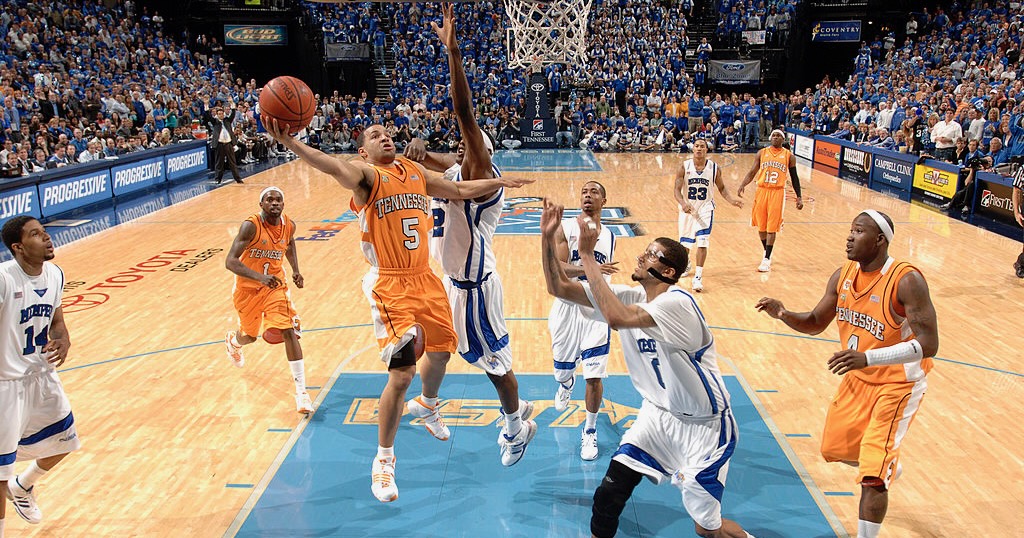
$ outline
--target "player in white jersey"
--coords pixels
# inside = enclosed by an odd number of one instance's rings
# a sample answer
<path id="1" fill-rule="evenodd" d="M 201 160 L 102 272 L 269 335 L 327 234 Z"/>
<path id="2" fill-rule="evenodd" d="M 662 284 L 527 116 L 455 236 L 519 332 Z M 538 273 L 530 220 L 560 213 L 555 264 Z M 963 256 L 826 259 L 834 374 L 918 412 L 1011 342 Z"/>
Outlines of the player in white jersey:
<path id="1" fill-rule="evenodd" d="M 674 196 L 680 208 L 679 219 L 679 242 L 689 250 L 696 247 L 694 276 L 692 280 L 692 291 L 703 292 L 703 270 L 713 224 L 715 204 L 712 183 L 729 203 L 737 207 L 742 207 L 742 201 L 732 198 L 727 191 L 718 166 L 714 161 L 707 159 L 708 146 L 704 140 L 695 140 L 693 149 L 694 157 L 683 162 L 677 172 L 675 181 Z"/>
<path id="2" fill-rule="evenodd" d="M 564 209 L 546 202 L 541 222 L 543 269 L 549 294 L 588 307 L 592 318 L 604 320 L 620 333 L 623 352 L 632 383 L 644 400 L 633 425 L 625 434 L 594 497 L 590 533 L 599 538 L 615 536 L 620 514 L 637 484 L 645 476 L 657 484 L 670 481 L 682 491 L 682 504 L 695 522 L 695 531 L 702 537 L 746 538 L 750 536 L 735 522 L 721 518 L 721 500 L 731 457 L 736 447 L 738 432 L 730 407 L 730 398 L 716 363 L 714 338 L 693 297 L 675 285 L 687 264 L 687 251 L 675 240 L 657 237 L 637 259 L 637 266 L 631 278 L 640 286 L 609 285 L 603 278 L 594 251 L 599 231 L 581 214 L 579 248 L 587 283 L 571 281 L 561 268 L 554 247 Z"/>
<path id="3" fill-rule="evenodd" d="M 0 410 L 0 488 L 12 502 L 17 513 L 29 523 L 38 524 L 43 516 L 34 498 L 34 486 L 37 480 L 56 465 L 69 453 L 80 447 L 70 403 L 55 369 L 66 360 L 70 342 L 61 307 L 63 274 L 59 267 L 47 261 L 55 256 L 50 237 L 37 219 L 19 215 L 7 221 L 0 232 L 4 243 L 15 258 L 0 265 Z M 15 460 L 34 460 L 20 476 L 14 473 Z M 4 535 L 5 503 L 0 497 L 0 538 Z"/>
<path id="4" fill-rule="evenodd" d="M 586 386 L 585 397 L 586 419 L 581 436 L 581 459 L 590 461 L 597 458 L 598 452 L 596 423 L 603 397 L 603 378 L 607 377 L 606 369 L 609 349 L 610 330 L 606 323 L 590 319 L 580 312 L 580 306 L 557 298 L 553 303 L 549 314 L 548 325 L 552 340 L 554 376 L 558 384 L 555 397 L 555 409 L 562 412 L 567 408 L 573 391 L 577 366 L 582 363 Z M 599 229 L 599 237 L 594 254 L 606 279 L 610 280 L 610 275 L 618 271 L 613 257 L 615 240 L 610 229 L 601 225 L 600 218 L 606 199 L 605 187 L 598 182 L 590 181 L 582 186 L 580 203 L 581 213 L 590 219 Z M 586 280 L 578 251 L 579 223 L 574 217 L 562 220 L 561 233 L 557 235 L 555 249 L 563 271 L 571 278 L 581 282 Z"/>
<path id="5" fill-rule="evenodd" d="M 512 354 L 503 313 L 503 294 L 501 280 L 496 271 L 492 241 L 503 207 L 503 190 L 499 189 L 476 200 L 451 200 L 435 199 L 433 205 L 434 227 L 431 239 L 431 252 L 442 265 L 455 328 L 459 338 L 458 351 L 466 361 L 484 370 L 496 388 L 504 415 L 504 422 L 499 440 L 502 464 L 509 467 L 520 461 L 537 430 L 536 422 L 529 420 L 533 405 L 519 399 L 518 382 L 512 369 Z M 456 35 L 452 3 L 442 7 L 444 25 L 430 24 L 448 51 L 452 104 L 462 136 L 455 161 L 432 154 L 406 152 L 407 157 L 422 161 L 428 169 L 442 169 L 455 182 L 500 177 L 500 172 L 492 163 L 493 145 L 476 123 L 471 93 Z M 414 399 L 408 403 L 410 412 L 419 416 L 422 406 Z"/>

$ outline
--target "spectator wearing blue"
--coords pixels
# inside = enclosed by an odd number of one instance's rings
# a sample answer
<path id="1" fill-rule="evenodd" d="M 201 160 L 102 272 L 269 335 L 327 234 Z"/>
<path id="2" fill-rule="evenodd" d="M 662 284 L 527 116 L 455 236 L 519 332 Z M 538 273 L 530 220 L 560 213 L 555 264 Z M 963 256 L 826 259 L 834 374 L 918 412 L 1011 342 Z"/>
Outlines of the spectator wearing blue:
<path id="1" fill-rule="evenodd" d="M 896 142 L 890 135 L 888 129 L 879 127 L 877 130 L 878 134 L 878 141 L 872 145 L 876 147 L 891 151 L 896 151 Z"/>
<path id="2" fill-rule="evenodd" d="M 703 124 L 703 115 L 704 101 L 697 92 L 693 92 L 688 101 L 688 131 L 693 132 L 701 128 Z"/>
<path id="3" fill-rule="evenodd" d="M 755 98 L 751 97 L 747 106 L 744 111 L 744 129 L 743 144 L 746 149 L 757 149 L 759 144 L 759 135 L 760 123 L 763 112 L 761 108 L 756 102 Z"/>

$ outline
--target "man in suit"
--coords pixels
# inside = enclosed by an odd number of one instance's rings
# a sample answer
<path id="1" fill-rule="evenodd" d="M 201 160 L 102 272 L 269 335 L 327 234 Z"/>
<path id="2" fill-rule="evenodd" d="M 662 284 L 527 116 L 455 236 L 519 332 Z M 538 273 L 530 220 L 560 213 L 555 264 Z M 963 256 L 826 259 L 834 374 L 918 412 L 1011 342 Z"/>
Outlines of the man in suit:
<path id="1" fill-rule="evenodd" d="M 210 126 L 211 146 L 215 154 L 216 162 L 216 183 L 221 183 L 224 173 L 225 163 L 229 167 L 236 183 L 243 183 L 237 167 L 234 148 L 238 142 L 233 130 L 232 125 L 235 115 L 235 105 L 231 102 L 231 112 L 225 117 L 224 107 L 215 107 L 212 111 L 212 116 L 207 117 Z"/>

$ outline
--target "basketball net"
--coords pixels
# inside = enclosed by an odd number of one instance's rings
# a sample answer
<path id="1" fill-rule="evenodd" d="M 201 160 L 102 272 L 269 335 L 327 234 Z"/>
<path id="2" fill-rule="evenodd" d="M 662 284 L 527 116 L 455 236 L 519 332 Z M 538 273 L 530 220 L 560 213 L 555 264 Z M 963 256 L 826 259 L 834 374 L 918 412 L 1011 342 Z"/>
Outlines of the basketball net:
<path id="1" fill-rule="evenodd" d="M 503 0 L 510 27 L 507 31 L 508 64 L 510 68 L 527 68 L 533 71 L 540 71 L 543 66 L 558 63 L 586 65 L 586 30 L 593 0 Z"/>

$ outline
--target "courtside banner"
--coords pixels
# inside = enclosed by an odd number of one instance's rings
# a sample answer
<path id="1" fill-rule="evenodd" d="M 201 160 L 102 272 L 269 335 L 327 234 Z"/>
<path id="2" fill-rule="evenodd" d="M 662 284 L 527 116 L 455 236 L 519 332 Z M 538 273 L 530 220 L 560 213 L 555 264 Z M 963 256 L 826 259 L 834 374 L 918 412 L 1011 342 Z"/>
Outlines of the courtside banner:
<path id="1" fill-rule="evenodd" d="M 76 209 L 91 204 L 108 200 L 112 197 L 109 170 L 105 168 L 100 170 L 95 170 L 83 174 L 68 176 L 52 182 L 43 182 L 38 185 L 41 201 L 41 212 L 45 218 Z"/>
<path id="2" fill-rule="evenodd" d="M 204 145 L 183 151 L 174 153 L 170 153 L 165 156 L 165 165 L 166 175 L 168 180 L 176 180 L 194 174 L 206 171 L 208 167 L 206 146 Z"/>
<path id="3" fill-rule="evenodd" d="M 898 158 L 876 153 L 872 160 L 871 183 L 873 188 L 876 183 L 890 187 L 894 187 L 907 192 L 911 192 L 914 176 L 915 163 Z"/>
<path id="4" fill-rule="evenodd" d="M 843 146 L 842 149 L 841 164 L 839 172 L 840 177 L 863 185 L 867 185 L 869 181 L 871 172 L 872 154 L 864 150 Z"/>
<path id="5" fill-rule="evenodd" d="M 224 25 L 224 39 L 225 45 L 287 45 L 288 41 L 287 26 L 281 25 Z"/>
<path id="6" fill-rule="evenodd" d="M 812 42 L 855 42 L 860 41 L 861 31 L 861 21 L 821 21 L 812 26 Z"/>
<path id="7" fill-rule="evenodd" d="M 816 138 L 814 148 L 814 161 L 816 164 L 823 165 L 838 172 L 841 145 L 822 138 Z"/>
<path id="8" fill-rule="evenodd" d="M 797 134 L 795 138 L 794 150 L 794 154 L 809 161 L 814 161 L 814 152 L 815 142 L 813 138 Z"/>
<path id="9" fill-rule="evenodd" d="M 913 178 L 913 192 L 931 198 L 946 200 L 951 199 L 956 192 L 959 174 L 955 167 L 942 167 L 935 161 L 927 161 L 929 165 L 921 164 L 915 167 Z"/>
<path id="10" fill-rule="evenodd" d="M 761 64 L 759 60 L 749 61 L 727 61 L 711 60 L 708 65 L 708 74 L 710 79 L 715 82 L 723 84 L 760 84 L 760 70 Z"/>
<path id="11" fill-rule="evenodd" d="M 162 182 L 166 181 L 164 157 L 160 156 L 134 162 L 129 164 L 111 167 L 110 176 L 112 183 L 114 196 L 143 189 Z"/>
<path id="12" fill-rule="evenodd" d="M 983 214 L 1000 221 L 1009 224 L 1016 225 L 1012 196 L 1012 179 L 993 173 L 979 171 L 976 175 L 977 187 L 975 198 L 974 212 Z"/>
<path id="13" fill-rule="evenodd" d="M 28 215 L 38 219 L 42 218 L 37 189 L 35 185 L 25 186 L 25 187 L 0 193 L 0 220 L 5 220 L 18 215 Z"/>

